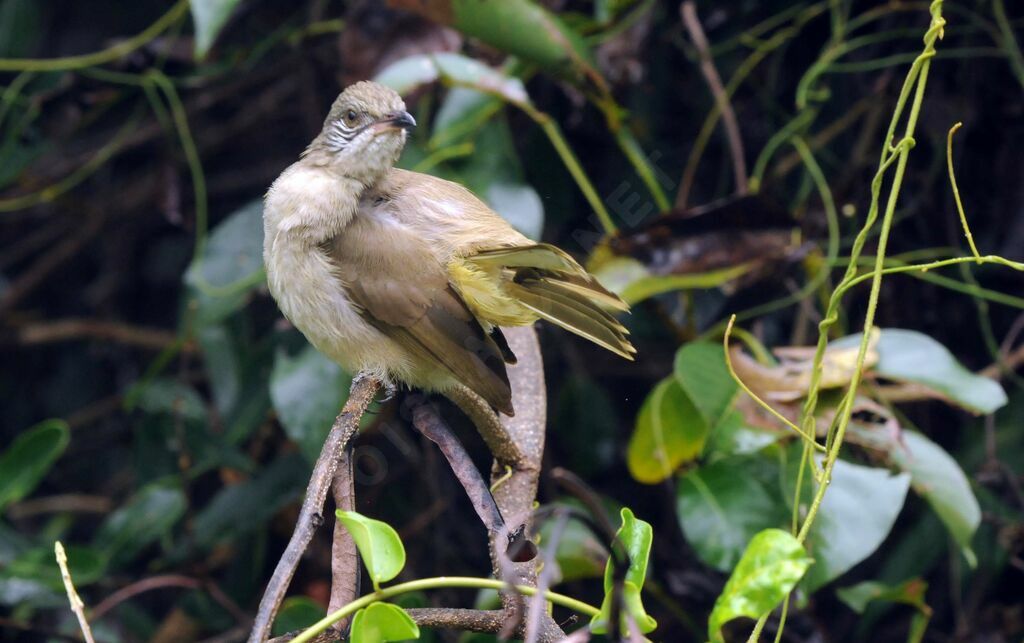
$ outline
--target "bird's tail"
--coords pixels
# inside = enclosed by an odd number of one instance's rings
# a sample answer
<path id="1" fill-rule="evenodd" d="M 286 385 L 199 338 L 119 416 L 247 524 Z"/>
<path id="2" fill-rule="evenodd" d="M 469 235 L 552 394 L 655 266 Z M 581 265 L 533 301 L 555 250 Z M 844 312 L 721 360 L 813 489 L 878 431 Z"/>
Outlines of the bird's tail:
<path id="1" fill-rule="evenodd" d="M 627 338 L 629 332 L 609 311 L 628 312 L 629 306 L 616 295 L 606 289 L 571 257 L 557 247 L 547 244 L 532 245 L 483 251 L 472 256 L 469 260 L 484 269 L 501 269 L 509 278 L 503 284 L 504 290 L 520 304 L 539 318 L 546 320 L 589 340 L 629 360 L 633 360 L 636 350 Z"/>

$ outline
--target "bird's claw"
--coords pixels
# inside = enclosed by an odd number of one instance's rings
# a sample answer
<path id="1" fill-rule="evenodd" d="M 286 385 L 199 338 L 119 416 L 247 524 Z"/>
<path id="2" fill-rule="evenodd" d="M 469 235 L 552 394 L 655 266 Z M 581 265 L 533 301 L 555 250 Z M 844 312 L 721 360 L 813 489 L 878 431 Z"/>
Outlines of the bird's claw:
<path id="1" fill-rule="evenodd" d="M 379 401 L 381 403 L 385 403 L 391 400 L 396 396 L 397 392 L 397 386 L 393 383 L 389 381 L 384 381 L 382 385 L 384 394 Z"/>

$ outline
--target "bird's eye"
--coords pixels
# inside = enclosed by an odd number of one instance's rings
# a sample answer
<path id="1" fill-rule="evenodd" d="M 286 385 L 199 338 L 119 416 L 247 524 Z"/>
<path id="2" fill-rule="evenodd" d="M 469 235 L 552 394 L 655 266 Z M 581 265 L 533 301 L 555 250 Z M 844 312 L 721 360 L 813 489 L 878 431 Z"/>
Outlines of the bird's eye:
<path id="1" fill-rule="evenodd" d="M 357 113 L 353 110 L 349 110 L 343 117 L 346 123 L 350 125 L 355 123 L 358 117 Z"/>

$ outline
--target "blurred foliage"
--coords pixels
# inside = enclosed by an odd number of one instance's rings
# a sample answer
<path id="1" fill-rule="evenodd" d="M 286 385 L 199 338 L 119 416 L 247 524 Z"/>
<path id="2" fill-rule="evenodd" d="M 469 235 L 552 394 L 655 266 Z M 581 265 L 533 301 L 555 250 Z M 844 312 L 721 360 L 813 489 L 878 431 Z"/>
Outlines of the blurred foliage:
<path id="1" fill-rule="evenodd" d="M 529 237 L 554 242 L 578 257 L 635 306 L 626 323 L 641 353 L 631 365 L 560 332 L 541 327 L 549 394 L 548 462 L 580 473 L 623 522 L 620 541 L 632 564 L 615 571 L 615 546 L 547 483 L 541 486 L 544 517 L 572 507 L 556 548 L 556 591 L 605 608 L 597 629 L 608 622 L 610 574 L 623 572 L 627 607 L 653 640 L 746 640 L 754 620 L 784 601 L 786 640 L 1020 640 L 1024 534 L 1024 415 L 1021 274 L 982 263 L 886 275 L 862 385 L 855 391 L 845 445 L 806 541 L 790 535 L 808 513 L 821 460 L 792 429 L 758 405 L 730 376 L 729 367 L 785 420 L 798 423 L 812 373 L 815 334 L 871 202 L 871 181 L 904 73 L 920 51 L 929 3 L 852 0 L 696 3 L 707 50 L 682 22 L 677 1 L 643 0 L 361 2 L 220 0 L 153 2 L 4 0 L 0 5 L 0 387 L 0 640 L 57 640 L 77 633 L 53 555 L 53 540 L 66 543 L 70 569 L 101 641 L 239 640 L 286 540 L 313 461 L 351 380 L 281 319 L 263 284 L 261 194 L 319 130 L 326 109 L 344 83 L 372 77 L 400 89 L 420 125 L 399 165 L 461 182 Z M 946 174 L 946 135 L 953 122 L 964 122 L 951 158 L 977 248 L 1016 261 L 1024 260 L 1024 195 L 1018 156 L 1024 145 L 1024 14 L 1016 2 L 969 0 L 945 3 L 946 31 L 935 56 L 885 258 L 885 268 L 970 256 Z M 356 452 L 358 506 L 385 524 L 351 513 L 374 582 L 483 574 L 490 568 L 483 529 L 435 450 L 392 422 L 393 404 L 366 416 Z M 867 288 L 850 288 L 843 300 L 824 360 L 816 431 L 821 437 L 843 411 L 840 391 L 852 374 L 868 299 Z M 275 626 L 280 634 L 323 617 L 331 578 L 327 535 L 315 540 Z M 465 604 L 466 595 L 450 589 L 401 596 L 361 612 L 360 627 L 412 637 L 404 607 Z M 735 145 L 720 135 L 723 113 L 701 70 L 705 59 L 715 66 L 738 126 L 751 177 L 733 176 Z M 879 243 L 873 232 L 855 263 L 867 275 Z M 727 363 L 721 337 L 730 313 L 740 319 Z M 480 466 L 488 454 L 467 425 L 459 431 Z M 782 615 L 776 610 L 761 638 L 775 635 Z M 555 529 L 551 519 L 540 524 L 542 548 Z M 424 629 L 421 640 L 456 640 Z M 736 200 L 737 185 L 758 193 Z"/>

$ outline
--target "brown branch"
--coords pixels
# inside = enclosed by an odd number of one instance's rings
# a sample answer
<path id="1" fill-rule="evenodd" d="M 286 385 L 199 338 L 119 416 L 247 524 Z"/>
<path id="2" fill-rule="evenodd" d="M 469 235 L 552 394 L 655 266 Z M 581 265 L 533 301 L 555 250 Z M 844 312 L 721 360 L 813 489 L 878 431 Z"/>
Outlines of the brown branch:
<path id="1" fill-rule="evenodd" d="M 504 610 L 483 610 L 452 608 L 412 608 L 406 610 L 415 622 L 420 626 L 441 629 L 448 629 L 480 633 L 495 634 L 500 633 L 505 623 L 507 616 Z M 564 640 L 564 635 L 559 627 L 549 617 L 545 622 L 545 629 L 541 631 L 539 640 L 552 642 Z"/>
<path id="2" fill-rule="evenodd" d="M 358 597 L 360 588 L 360 559 L 358 549 L 350 533 L 340 521 L 336 520 L 333 534 L 331 567 L 332 571 L 332 579 L 328 613 L 333 613 Z M 350 447 L 343 450 L 338 469 L 332 484 L 332 494 L 336 509 L 347 511 L 355 511 L 355 495 L 353 469 L 353 453 Z M 335 631 L 342 632 L 347 630 L 351 618 L 347 617 L 338 621 L 332 626 Z"/>
<path id="3" fill-rule="evenodd" d="M 504 522 L 493 497 L 481 474 L 472 461 L 468 453 L 448 426 L 441 418 L 436 407 L 425 401 L 420 401 L 413 410 L 413 423 L 417 430 L 439 447 L 468 496 L 477 514 L 489 533 L 501 531 L 504 526 Z"/>
<path id="4" fill-rule="evenodd" d="M 556 517 L 554 525 L 551 531 L 551 537 L 544 550 L 543 563 L 537 585 L 538 590 L 531 600 L 525 625 L 524 643 L 536 643 L 540 640 L 542 617 L 545 613 L 546 602 L 544 597 L 551 584 L 556 565 L 555 559 L 558 547 L 568 521 L 569 515 L 564 509 L 556 510 Z"/>
<path id="5" fill-rule="evenodd" d="M 470 419 L 481 435 L 496 460 L 509 466 L 520 467 L 527 464 L 527 458 L 518 443 L 489 404 L 469 388 L 459 384 L 444 394 L 461 409 Z"/>
<path id="6" fill-rule="evenodd" d="M 692 0 L 688 0 L 680 6 L 681 18 L 698 53 L 700 68 L 718 107 L 727 139 L 731 156 L 737 195 L 743 195 L 747 193 L 748 180 L 744 149 L 736 116 L 710 53 L 710 46 L 698 18 L 695 5 Z M 685 176 L 674 204 L 678 208 L 685 208 L 693 178 Z"/>
<path id="7" fill-rule="evenodd" d="M 35 345 L 82 339 L 97 339 L 154 350 L 161 350 L 178 341 L 175 333 L 161 329 L 136 326 L 119 322 L 103 320 L 71 318 L 60 320 L 26 324 L 16 329 L 16 342 L 25 345 Z M 193 346 L 185 346 L 183 350 L 193 350 Z"/>
<path id="8" fill-rule="evenodd" d="M 321 512 L 344 451 L 357 430 L 361 418 L 381 386 L 381 381 L 362 373 L 353 380 L 348 399 L 332 427 L 314 469 L 299 515 L 295 529 L 285 551 L 278 563 L 262 598 L 249 640 L 250 643 L 262 643 L 267 640 L 275 617 L 300 560 L 316 530 L 323 522 Z"/>

